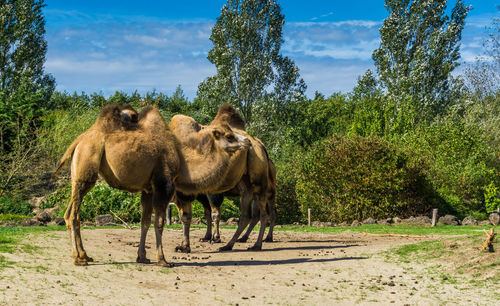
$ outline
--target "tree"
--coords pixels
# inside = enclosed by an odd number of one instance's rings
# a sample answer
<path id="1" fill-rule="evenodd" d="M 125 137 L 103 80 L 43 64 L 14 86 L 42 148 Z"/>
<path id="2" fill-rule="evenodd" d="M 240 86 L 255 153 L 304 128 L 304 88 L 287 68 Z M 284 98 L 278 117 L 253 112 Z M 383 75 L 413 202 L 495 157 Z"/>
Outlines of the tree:
<path id="1" fill-rule="evenodd" d="M 468 65 L 465 71 L 465 78 L 469 89 L 477 95 L 480 100 L 482 100 L 488 95 L 490 95 L 500 90 L 500 18 L 494 18 L 492 24 L 489 28 L 489 38 L 483 42 L 484 50 L 484 54 L 476 59 L 474 63 Z M 498 8 L 500 11 L 500 4 Z"/>
<path id="2" fill-rule="evenodd" d="M 453 87 L 451 73 L 458 65 L 460 41 L 465 19 L 470 8 L 464 5 L 463 0 L 457 0 L 449 16 L 445 13 L 447 0 L 386 0 L 385 5 L 390 14 L 384 21 L 383 25 L 380 29 L 381 41 L 380 47 L 374 51 L 373 56 L 381 84 L 387 91 L 387 96 L 392 101 L 395 110 L 408 107 L 416 114 L 415 121 L 429 120 L 442 113 L 450 105 Z M 411 105 L 401 106 L 403 102 Z"/>
<path id="3" fill-rule="evenodd" d="M 47 46 L 44 36 L 45 32 L 45 23 L 41 8 L 45 6 L 43 0 L 5 0 L 0 5 L 0 115 L 0 151 L 11 152 L 13 148 L 21 146 L 21 139 L 29 134 L 31 129 L 37 124 L 37 120 L 48 103 L 55 86 L 55 82 L 52 76 L 44 73 L 44 65 Z"/>
<path id="4" fill-rule="evenodd" d="M 210 36 L 213 46 L 207 57 L 217 67 L 217 74 L 204 80 L 199 86 L 197 102 L 205 105 L 207 113 L 216 112 L 217 106 L 225 101 L 239 108 L 247 123 L 252 123 L 252 113 L 259 102 L 263 103 L 260 108 L 265 107 L 271 110 L 281 107 L 294 97 L 303 95 L 305 88 L 305 82 L 299 77 L 298 69 L 292 60 L 279 54 L 282 41 L 282 29 L 284 22 L 284 16 L 278 3 L 271 0 L 229 0 L 223 7 Z"/>

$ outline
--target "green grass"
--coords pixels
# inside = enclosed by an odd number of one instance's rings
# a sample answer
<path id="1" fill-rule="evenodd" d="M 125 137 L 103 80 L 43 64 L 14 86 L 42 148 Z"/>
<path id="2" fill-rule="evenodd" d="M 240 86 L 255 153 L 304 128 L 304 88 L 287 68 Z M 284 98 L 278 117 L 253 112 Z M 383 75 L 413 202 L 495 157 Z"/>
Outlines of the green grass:
<path id="1" fill-rule="evenodd" d="M 57 230 L 64 230 L 67 228 L 64 226 L 41 226 L 25 227 L 18 226 L 14 227 L 0 227 L 0 252 L 13 253 L 20 240 L 26 235 L 30 233 L 47 232 Z"/>

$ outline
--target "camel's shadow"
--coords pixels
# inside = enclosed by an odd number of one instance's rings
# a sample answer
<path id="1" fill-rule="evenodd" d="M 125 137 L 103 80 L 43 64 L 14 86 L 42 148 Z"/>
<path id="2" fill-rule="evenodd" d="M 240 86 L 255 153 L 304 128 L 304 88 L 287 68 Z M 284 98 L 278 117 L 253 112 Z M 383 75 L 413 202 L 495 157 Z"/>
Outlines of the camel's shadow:
<path id="1" fill-rule="evenodd" d="M 301 258 L 269 260 L 229 260 L 215 261 L 202 263 L 192 262 L 188 262 L 174 263 L 174 267 L 180 267 L 185 266 L 192 267 L 221 266 L 253 266 L 276 265 L 283 265 L 292 264 L 309 263 L 332 262 L 346 260 L 357 260 L 368 259 L 368 257 L 347 257 L 331 258 L 313 259 L 305 257 L 306 258 Z"/>

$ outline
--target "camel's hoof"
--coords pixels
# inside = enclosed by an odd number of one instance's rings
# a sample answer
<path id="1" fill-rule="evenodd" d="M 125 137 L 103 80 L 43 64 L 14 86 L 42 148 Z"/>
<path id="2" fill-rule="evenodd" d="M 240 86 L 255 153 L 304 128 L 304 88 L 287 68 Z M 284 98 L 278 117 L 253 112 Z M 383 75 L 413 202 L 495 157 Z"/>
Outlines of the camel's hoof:
<path id="1" fill-rule="evenodd" d="M 225 245 L 227 246 L 220 247 L 219 250 L 221 252 L 225 251 L 229 251 L 232 250 L 233 247 L 229 245 Z"/>
<path id="2" fill-rule="evenodd" d="M 252 251 L 258 251 L 262 250 L 262 246 L 256 245 L 253 246 L 248 248 L 247 250 Z"/>
<path id="3" fill-rule="evenodd" d="M 84 259 L 88 262 L 93 262 L 94 261 L 93 258 L 89 257 L 86 255 L 85 254 Z"/>
<path id="4" fill-rule="evenodd" d="M 248 238 L 249 237 L 242 237 L 236 240 L 238 242 L 242 242 L 243 243 L 247 242 Z"/>
<path id="5" fill-rule="evenodd" d="M 174 266 L 173 264 L 166 262 L 163 258 L 163 260 L 158 261 L 156 265 L 158 266 L 170 268 Z"/>
<path id="6" fill-rule="evenodd" d="M 136 262 L 138 263 L 149 264 L 152 262 L 149 259 L 144 257 L 144 258 L 137 257 Z"/>
<path id="7" fill-rule="evenodd" d="M 188 246 L 177 246 L 175 249 L 176 252 L 186 253 L 190 253 L 191 251 L 190 247 Z"/>
<path id="8" fill-rule="evenodd" d="M 273 242 L 273 238 L 271 236 L 269 239 L 269 237 L 265 239 L 264 242 Z"/>
<path id="9" fill-rule="evenodd" d="M 80 258 L 75 258 L 74 261 L 74 265 L 79 266 L 86 266 L 88 265 L 88 261 L 86 259 Z"/>
<path id="10" fill-rule="evenodd" d="M 198 241 L 203 242 L 211 242 L 211 238 L 207 238 L 205 237 L 203 238 L 202 238 Z"/>
<path id="11" fill-rule="evenodd" d="M 220 238 L 214 238 L 214 239 L 210 241 L 213 243 L 221 243 L 222 242 Z"/>

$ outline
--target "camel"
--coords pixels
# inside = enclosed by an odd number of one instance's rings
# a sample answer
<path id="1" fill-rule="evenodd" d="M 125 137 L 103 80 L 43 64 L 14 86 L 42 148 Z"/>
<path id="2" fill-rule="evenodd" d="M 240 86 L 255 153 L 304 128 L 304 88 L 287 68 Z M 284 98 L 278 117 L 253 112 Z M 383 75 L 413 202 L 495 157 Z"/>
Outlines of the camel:
<path id="1" fill-rule="evenodd" d="M 233 237 L 226 246 L 220 248 L 220 251 L 231 250 L 236 240 L 251 220 L 252 212 L 252 201 L 254 201 L 254 210 L 260 212 L 254 214 L 262 224 L 267 224 L 274 202 L 274 195 L 270 196 L 273 189 L 269 188 L 270 174 L 270 162 L 265 148 L 260 140 L 250 136 L 244 130 L 244 122 L 234 108 L 228 104 L 223 104 L 212 122 L 207 126 L 197 126 L 192 118 L 184 116 L 174 116 L 169 126 L 171 131 L 181 141 L 191 134 L 196 133 L 206 128 L 223 124 L 228 124 L 235 133 L 243 135 L 250 140 L 251 146 L 248 151 L 239 151 L 231 157 L 228 173 L 221 181 L 217 187 L 218 191 L 209 194 L 222 193 L 232 191 L 233 194 L 241 195 L 240 208 L 242 212 L 238 228 Z M 190 252 L 189 239 L 189 231 L 191 216 L 191 205 L 193 200 L 205 192 L 195 189 L 183 190 L 176 183 L 176 200 L 184 230 L 184 240 L 181 245 L 176 248 L 177 251 Z M 261 226 L 257 242 L 249 249 L 256 250 L 261 250 L 265 226 Z M 214 216 L 217 226 L 220 219 L 219 210 L 213 208 Z"/>
<path id="2" fill-rule="evenodd" d="M 94 186 L 99 174 L 111 187 L 132 192 L 141 192 L 142 215 L 141 220 L 141 235 L 137 261 L 141 263 L 149 263 L 145 249 L 145 238 L 151 222 L 151 214 L 154 208 L 155 214 L 154 228 L 156 238 L 157 264 L 161 266 L 172 266 L 165 260 L 162 244 L 162 237 L 167 205 L 174 192 L 174 185 L 179 177 L 183 184 L 206 192 L 217 191 L 211 187 L 217 184 L 227 173 L 229 161 L 239 151 L 246 152 L 251 142 L 245 137 L 235 133 L 226 124 L 215 125 L 183 140 L 183 144 L 171 133 L 164 119 L 156 108 L 149 106 L 144 108 L 138 115 L 132 107 L 113 104 L 103 108 L 93 126 L 88 130 L 77 137 L 65 152 L 54 175 L 58 174 L 66 163 L 71 160 L 72 195 L 65 216 L 72 247 L 72 255 L 75 265 L 87 265 L 92 259 L 84 250 L 80 232 L 79 210 L 83 196 Z"/>
<path id="3" fill-rule="evenodd" d="M 221 242 L 219 228 L 220 218 L 221 214 L 220 210 L 224 197 L 241 197 L 238 188 L 233 188 L 233 189 L 222 194 L 212 195 L 200 195 L 196 198 L 202 205 L 204 209 L 204 215 L 207 221 L 207 228 L 205 236 L 199 240 L 203 242 L 212 242 L 217 243 Z M 268 212 L 270 212 L 270 220 L 268 236 L 262 241 L 267 242 L 273 242 L 273 229 L 275 224 L 276 216 L 275 200 L 276 196 L 276 170 L 274 165 L 269 158 L 269 173 L 267 185 L 268 187 L 266 198 L 268 199 L 267 205 Z M 246 242 L 248 239 L 250 234 L 260 218 L 260 211 L 258 205 L 252 205 L 251 221 L 244 235 L 235 241 L 240 242 Z M 212 234 L 212 220 L 214 224 L 214 230 Z M 260 165 L 253 165 L 254 167 Z"/>

